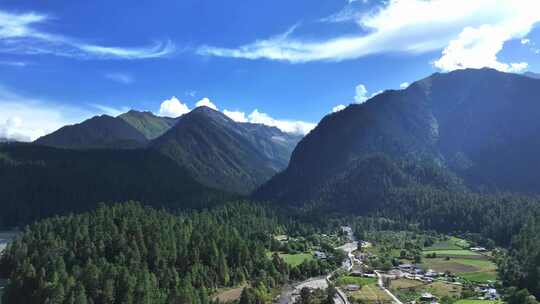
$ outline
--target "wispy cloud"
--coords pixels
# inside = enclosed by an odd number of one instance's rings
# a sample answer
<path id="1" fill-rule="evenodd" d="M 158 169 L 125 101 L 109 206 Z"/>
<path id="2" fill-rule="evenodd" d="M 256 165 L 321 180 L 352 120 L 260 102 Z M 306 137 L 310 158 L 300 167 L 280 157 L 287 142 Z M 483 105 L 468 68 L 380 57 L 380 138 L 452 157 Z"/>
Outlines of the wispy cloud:
<path id="1" fill-rule="evenodd" d="M 134 79 L 132 75 L 125 73 L 107 73 L 106 75 L 105 73 L 105 78 L 123 84 L 130 84 L 134 82 Z"/>
<path id="2" fill-rule="evenodd" d="M 93 103 L 91 103 L 88 105 L 98 110 L 98 114 L 105 114 L 111 116 L 117 116 L 124 113 L 129 111 L 131 109 L 128 107 L 114 107 L 106 105 Z"/>
<path id="3" fill-rule="evenodd" d="M 173 42 L 169 40 L 163 41 L 158 41 L 146 46 L 128 47 L 106 46 L 86 43 L 78 39 L 53 33 L 49 33 L 38 29 L 37 25 L 45 25 L 50 19 L 49 15 L 35 13 L 33 12 L 29 13 L 17 14 L 0 11 L 0 52 L 21 55 L 47 54 L 59 56 L 83 59 L 126 59 L 130 60 L 139 59 L 159 58 L 167 56 L 175 52 L 175 46 Z"/>
<path id="4" fill-rule="evenodd" d="M 358 34 L 338 35 L 333 38 L 324 40 L 310 40 L 290 37 L 289 32 L 280 35 L 232 48 L 209 46 L 203 46 L 198 49 L 200 55 L 250 59 L 265 59 L 301 63 L 316 61 L 338 61 L 354 59 L 373 54 L 399 52 L 416 54 L 446 49 L 441 56 L 442 62 L 448 61 L 443 57 L 451 57 L 454 62 L 450 64 L 434 64 L 442 70 L 481 65 L 503 69 L 512 69 L 513 63 L 501 64 L 496 57 L 501 48 L 497 47 L 508 40 L 524 38 L 531 30 L 533 25 L 540 20 L 540 2 L 536 0 L 499 0 L 495 6 L 491 0 L 390 0 L 384 1 L 381 6 L 370 11 L 364 12 L 350 10 L 327 20 L 335 22 L 356 22 L 359 26 Z M 472 62 L 464 55 L 481 54 L 490 59 L 479 62 Z M 463 44 L 461 49 L 450 46 L 453 41 L 462 40 L 465 35 L 469 44 Z M 486 25 L 499 33 L 495 34 L 480 29 Z M 477 30 L 476 35 L 467 35 L 467 29 Z M 484 46 L 488 44 L 495 47 L 492 50 Z M 456 51 L 463 55 L 454 56 Z M 475 56 L 479 61 L 482 56 Z"/>
<path id="5" fill-rule="evenodd" d="M 27 62 L 19 61 L 0 61 L 0 65 L 8 66 L 19 67 L 24 67 L 28 65 L 28 63 Z"/>
<path id="6" fill-rule="evenodd" d="M 359 1 L 349 1 L 347 5 L 341 10 L 326 17 L 319 19 L 319 22 L 328 23 L 340 23 L 354 21 L 359 20 L 362 16 L 363 12 L 360 10 L 356 4 Z"/>

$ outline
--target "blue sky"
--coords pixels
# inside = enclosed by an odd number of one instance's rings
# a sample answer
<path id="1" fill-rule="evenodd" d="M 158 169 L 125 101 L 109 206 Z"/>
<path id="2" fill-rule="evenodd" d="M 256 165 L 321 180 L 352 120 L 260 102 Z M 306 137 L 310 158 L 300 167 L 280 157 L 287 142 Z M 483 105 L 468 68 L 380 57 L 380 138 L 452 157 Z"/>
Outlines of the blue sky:
<path id="1" fill-rule="evenodd" d="M 194 0 L 172 1 L 58 1 L 2 0 L 0 7 L 0 136 L 28 140 L 52 131 L 64 124 L 74 123 L 98 114 L 116 115 L 129 109 L 146 110 L 162 115 L 177 116 L 201 104 L 214 106 L 239 121 L 250 121 L 275 125 L 286 131 L 305 133 L 325 115 L 350 103 L 361 102 L 382 90 L 394 89 L 434 73 L 469 67 L 478 68 L 486 66 L 509 72 L 540 71 L 540 31 L 536 25 L 540 19 L 540 6 L 537 0 L 387 0 L 306 0 L 216 1 Z"/>

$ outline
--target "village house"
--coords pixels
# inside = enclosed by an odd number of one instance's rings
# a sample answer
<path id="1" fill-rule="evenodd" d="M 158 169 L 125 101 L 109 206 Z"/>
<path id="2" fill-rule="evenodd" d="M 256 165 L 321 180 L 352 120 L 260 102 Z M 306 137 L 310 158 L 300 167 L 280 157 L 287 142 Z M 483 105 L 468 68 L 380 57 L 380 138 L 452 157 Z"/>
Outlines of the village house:
<path id="1" fill-rule="evenodd" d="M 327 257 L 326 253 L 319 251 L 315 251 L 314 254 L 316 258 L 321 259 L 326 259 Z"/>
<path id="2" fill-rule="evenodd" d="M 438 298 L 432 294 L 427 292 L 426 293 L 422 293 L 421 298 L 420 296 L 420 301 L 425 302 L 432 303 L 437 302 Z"/>
<path id="3" fill-rule="evenodd" d="M 404 271 L 409 272 L 415 269 L 414 265 L 410 264 L 402 264 L 398 266 L 401 271 Z"/>
<path id="4" fill-rule="evenodd" d="M 352 276 L 357 277 L 361 277 L 365 274 L 360 270 L 354 270 L 348 275 Z"/>
<path id="5" fill-rule="evenodd" d="M 474 252 L 487 252 L 488 250 L 486 248 L 482 247 L 471 247 L 470 250 Z"/>

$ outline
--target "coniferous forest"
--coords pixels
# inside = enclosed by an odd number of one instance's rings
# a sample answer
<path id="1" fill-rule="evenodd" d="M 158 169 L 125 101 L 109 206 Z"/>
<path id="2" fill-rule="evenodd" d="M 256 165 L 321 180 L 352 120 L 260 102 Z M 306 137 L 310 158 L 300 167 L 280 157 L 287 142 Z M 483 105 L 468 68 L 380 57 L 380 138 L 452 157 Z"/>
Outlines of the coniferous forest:
<path id="1" fill-rule="evenodd" d="M 233 203 L 211 210 L 174 215 L 165 211 L 144 207 L 138 203 L 131 202 L 107 207 L 103 206 L 90 213 L 50 218 L 29 226 L 20 239 L 11 244 L 0 260 L 1 275 L 9 278 L 9 282 L 4 291 L 4 303 L 211 303 L 210 296 L 217 288 L 249 283 L 246 293 L 252 303 L 267 303 L 270 299 L 269 290 L 282 284 L 290 278 L 297 279 L 321 275 L 339 266 L 344 257 L 337 252 L 333 259 L 304 263 L 292 269 L 277 255 L 268 258 L 266 252 L 272 245 L 271 233 L 284 233 L 285 228 L 274 214 L 264 207 L 245 202 Z"/>

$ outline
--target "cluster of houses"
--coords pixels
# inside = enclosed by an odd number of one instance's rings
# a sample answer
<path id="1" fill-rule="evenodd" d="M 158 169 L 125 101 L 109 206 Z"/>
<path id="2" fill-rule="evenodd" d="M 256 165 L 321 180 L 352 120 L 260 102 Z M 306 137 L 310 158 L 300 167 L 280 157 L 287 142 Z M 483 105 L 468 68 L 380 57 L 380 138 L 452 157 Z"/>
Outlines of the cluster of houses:
<path id="1" fill-rule="evenodd" d="M 428 283 L 433 282 L 434 279 L 445 275 L 445 273 L 435 271 L 431 269 L 425 271 L 417 266 L 410 264 L 401 264 L 397 269 L 391 270 L 388 274 L 397 278 L 404 278 L 418 280 L 423 281 Z"/>
<path id="2" fill-rule="evenodd" d="M 494 301 L 500 299 L 500 296 L 497 290 L 488 286 L 479 286 L 475 288 L 475 292 L 476 292 L 481 295 L 478 299 L 481 300 L 490 300 Z"/>

